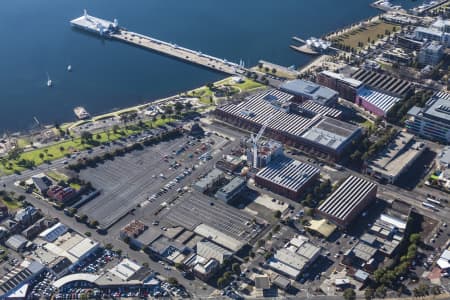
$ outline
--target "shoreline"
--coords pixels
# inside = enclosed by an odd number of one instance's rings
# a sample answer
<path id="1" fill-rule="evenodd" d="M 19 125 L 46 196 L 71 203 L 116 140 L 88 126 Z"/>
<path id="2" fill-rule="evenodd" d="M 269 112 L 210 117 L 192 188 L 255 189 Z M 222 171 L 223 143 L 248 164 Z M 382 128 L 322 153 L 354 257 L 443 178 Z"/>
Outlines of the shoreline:
<path id="1" fill-rule="evenodd" d="M 69 121 L 59 123 L 59 126 L 64 129 L 69 128 L 74 128 L 79 124 L 98 120 L 109 117 L 109 116 L 114 117 L 127 111 L 138 110 L 150 105 L 154 105 L 173 100 L 185 94 L 192 93 L 190 92 L 204 88 L 208 82 L 198 87 L 172 95 L 152 100 L 144 100 L 144 102 L 129 106 L 112 108 L 104 112 L 93 115 L 89 119 Z M 1 130 L 2 135 L 6 135 L 19 139 L 22 137 L 28 137 L 44 130 L 48 130 L 55 129 L 55 124 L 40 124 L 40 129 L 20 129 L 8 134 L 8 129 Z M 328 32 L 321 35 L 326 39 L 337 34 L 341 31 L 345 31 L 350 29 L 362 22 L 378 17 L 383 13 L 375 13 L 372 17 L 365 18 L 334 30 Z M 309 61 L 297 67 L 296 71 L 300 74 L 322 60 L 324 55 L 317 55 L 319 56 L 309 58 Z M 228 80 L 234 76 L 229 76 L 225 75 L 221 80 L 212 83 L 216 84 L 223 81 Z M 256 65 L 248 69 L 257 69 L 258 65 Z M 272 64 L 277 64 L 274 62 L 268 62 Z"/>

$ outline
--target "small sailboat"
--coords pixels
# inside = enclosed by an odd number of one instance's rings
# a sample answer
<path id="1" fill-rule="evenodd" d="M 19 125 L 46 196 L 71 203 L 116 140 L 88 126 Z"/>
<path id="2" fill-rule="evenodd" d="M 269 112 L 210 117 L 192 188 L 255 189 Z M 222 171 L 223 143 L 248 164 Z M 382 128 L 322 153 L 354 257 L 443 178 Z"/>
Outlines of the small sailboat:
<path id="1" fill-rule="evenodd" d="M 52 80 L 50 78 L 49 74 L 47 73 L 48 80 L 47 81 L 47 86 L 50 87 L 52 86 Z"/>
<path id="2" fill-rule="evenodd" d="M 72 68 L 73 67 L 69 64 L 67 67 L 67 71 L 70 72 L 71 72 Z"/>

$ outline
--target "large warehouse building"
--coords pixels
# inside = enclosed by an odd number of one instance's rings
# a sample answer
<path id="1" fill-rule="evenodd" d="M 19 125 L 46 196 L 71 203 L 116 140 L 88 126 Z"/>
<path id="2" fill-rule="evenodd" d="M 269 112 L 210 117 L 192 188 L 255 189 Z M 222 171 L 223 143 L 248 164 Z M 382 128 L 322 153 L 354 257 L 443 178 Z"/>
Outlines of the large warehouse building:
<path id="1" fill-rule="evenodd" d="M 385 118 L 388 112 L 397 102 L 401 101 L 401 98 L 389 95 L 369 88 L 363 87 L 358 90 L 358 92 L 355 103 L 377 116 Z"/>
<path id="2" fill-rule="evenodd" d="M 340 227 L 343 228 L 347 227 L 352 220 L 373 200 L 376 198 L 377 190 L 377 185 L 374 183 L 365 179 L 351 175 L 339 186 L 337 190 L 333 192 L 317 210 L 318 214 L 328 219 Z"/>
<path id="3" fill-rule="evenodd" d="M 392 96 L 403 98 L 409 94 L 412 90 L 413 86 L 410 82 L 402 79 L 393 77 L 389 75 L 363 69 L 360 69 L 352 75 L 352 78 L 362 82 L 365 86 Z"/>
<path id="4" fill-rule="evenodd" d="M 307 115 L 275 108 L 272 103 L 288 104 L 291 100 L 292 96 L 286 93 L 275 90 L 269 90 L 264 92 L 253 95 L 243 102 L 228 104 L 218 108 L 214 112 L 217 117 L 222 120 L 244 129 L 256 132 L 264 125 L 269 116 L 273 116 L 267 125 L 264 135 L 288 145 L 293 146 L 317 155 L 327 156 L 331 159 L 338 159 L 347 146 L 355 139 L 359 137 L 361 133 L 361 128 L 348 123 L 325 116 L 320 113 L 312 113 Z"/>
<path id="5" fill-rule="evenodd" d="M 283 157 L 274 161 L 257 173 L 255 177 L 255 182 L 256 184 L 267 188 L 276 193 L 296 201 L 300 197 L 300 193 L 310 186 L 312 182 L 319 177 L 320 170 L 314 166 L 295 160 L 285 157 Z"/>

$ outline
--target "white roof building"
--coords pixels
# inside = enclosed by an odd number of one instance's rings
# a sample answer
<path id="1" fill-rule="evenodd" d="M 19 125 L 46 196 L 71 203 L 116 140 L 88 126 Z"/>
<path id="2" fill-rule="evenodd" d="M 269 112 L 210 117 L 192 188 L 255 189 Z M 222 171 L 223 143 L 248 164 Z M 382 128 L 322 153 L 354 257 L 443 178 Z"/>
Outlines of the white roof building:
<path id="1" fill-rule="evenodd" d="M 108 271 L 111 273 L 120 278 L 121 280 L 126 281 L 128 280 L 140 270 L 143 267 L 138 264 L 126 258 L 127 259 L 123 259 L 120 263 L 110 270 Z"/>
<path id="2" fill-rule="evenodd" d="M 45 230 L 39 234 L 39 237 L 46 240 L 46 241 L 51 242 L 55 241 L 58 237 L 64 234 L 68 231 L 68 227 L 60 222 Z"/>
<path id="3" fill-rule="evenodd" d="M 208 260 L 212 258 L 216 259 L 219 263 L 223 263 L 225 259 L 226 259 L 232 255 L 232 252 L 231 252 L 220 246 L 216 244 L 209 241 L 201 241 L 197 243 L 197 255 L 198 255 Z"/>

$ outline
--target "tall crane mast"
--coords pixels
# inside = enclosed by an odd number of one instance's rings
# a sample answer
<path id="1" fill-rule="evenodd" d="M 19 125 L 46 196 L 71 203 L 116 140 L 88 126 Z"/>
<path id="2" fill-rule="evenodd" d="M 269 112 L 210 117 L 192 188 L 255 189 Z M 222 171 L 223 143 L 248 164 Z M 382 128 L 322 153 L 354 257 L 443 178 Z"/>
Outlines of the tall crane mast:
<path id="1" fill-rule="evenodd" d="M 274 114 L 273 114 L 266 119 L 259 131 L 257 135 L 253 134 L 251 136 L 253 147 L 253 167 L 256 168 L 257 168 L 258 154 L 258 142 L 262 136 L 269 123 L 272 119 L 274 116 Z"/>
<path id="2" fill-rule="evenodd" d="M 253 167 L 257 169 L 257 164 L 258 158 L 257 160 L 258 154 L 258 142 L 262 136 L 268 125 L 270 121 L 274 118 L 275 114 L 271 114 L 264 122 L 257 135 L 253 134 L 252 133 L 251 138 L 253 145 Z M 283 109 L 287 109 L 283 105 L 283 103 L 281 103 L 275 100 L 267 100 L 269 99 L 265 100 L 276 110 L 278 111 Z"/>

